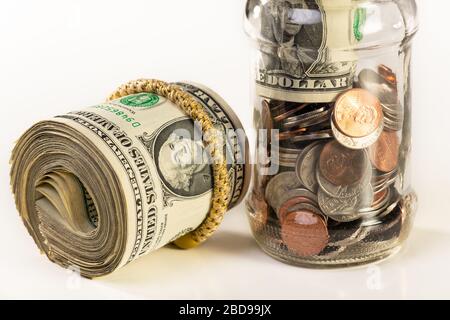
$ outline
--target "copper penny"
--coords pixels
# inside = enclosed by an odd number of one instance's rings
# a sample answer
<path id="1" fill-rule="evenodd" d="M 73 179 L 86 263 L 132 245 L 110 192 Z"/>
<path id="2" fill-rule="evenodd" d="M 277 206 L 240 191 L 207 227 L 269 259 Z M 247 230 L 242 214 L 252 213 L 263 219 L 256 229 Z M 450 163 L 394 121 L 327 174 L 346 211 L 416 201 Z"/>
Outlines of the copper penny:
<path id="1" fill-rule="evenodd" d="M 285 109 L 285 108 L 287 104 L 286 102 L 282 101 L 273 100 L 269 100 L 269 105 L 270 109 L 274 112 Z"/>
<path id="2" fill-rule="evenodd" d="M 336 125 L 341 132 L 346 135 L 355 138 L 360 138 L 368 136 L 373 133 L 383 125 L 383 110 L 379 99 L 368 91 L 363 89 L 352 89 L 341 95 L 336 102 L 334 114 Z"/>
<path id="3" fill-rule="evenodd" d="M 282 223 L 292 210 L 292 208 L 299 204 L 304 203 L 309 204 L 317 207 L 317 203 L 313 200 L 306 197 L 299 196 L 301 197 L 296 197 L 289 200 L 284 203 L 283 204 L 280 208 L 277 214 L 280 221 Z"/>
<path id="4" fill-rule="evenodd" d="M 355 150 L 349 149 L 341 145 L 338 141 L 335 140 L 325 145 L 320 156 L 319 163 L 319 169 L 324 178 L 332 184 L 336 186 L 350 186 L 362 180 L 366 172 L 368 164 L 366 157 L 365 151 L 361 150 Z"/>
<path id="5" fill-rule="evenodd" d="M 376 207 L 385 200 L 389 193 L 387 188 L 375 193 L 373 202 L 372 207 Z"/>
<path id="6" fill-rule="evenodd" d="M 301 257 L 310 257 L 320 254 L 326 247 L 329 242 L 329 235 L 326 223 L 323 217 L 306 210 L 300 210 L 289 213 L 282 225 L 282 240 L 289 250 Z"/>
<path id="7" fill-rule="evenodd" d="M 378 70 L 378 72 L 391 86 L 396 87 L 397 87 L 397 77 L 395 73 L 390 68 L 385 65 L 379 65 Z"/>
<path id="8" fill-rule="evenodd" d="M 369 153 L 371 161 L 375 168 L 382 172 L 391 172 L 397 168 L 399 159 L 399 155 L 400 145 L 399 138 L 396 132 L 390 131 L 384 131 L 381 135 L 377 142 L 369 148 Z"/>
<path id="9" fill-rule="evenodd" d="M 278 136 L 278 140 L 282 141 L 287 140 L 296 136 L 304 134 L 308 130 L 305 128 L 299 128 L 299 129 L 282 132 L 278 133 L 277 138 Z"/>

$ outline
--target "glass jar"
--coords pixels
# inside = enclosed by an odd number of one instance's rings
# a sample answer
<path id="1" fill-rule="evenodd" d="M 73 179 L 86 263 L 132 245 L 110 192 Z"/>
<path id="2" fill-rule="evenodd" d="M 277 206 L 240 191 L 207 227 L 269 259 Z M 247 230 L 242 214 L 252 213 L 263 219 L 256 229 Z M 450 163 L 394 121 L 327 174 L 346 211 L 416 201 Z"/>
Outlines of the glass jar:
<path id="1" fill-rule="evenodd" d="M 399 250 L 411 231 L 417 204 L 416 196 L 410 185 L 409 163 L 411 150 L 411 100 L 410 79 L 411 39 L 417 30 L 416 5 L 414 0 L 248 0 L 246 10 L 246 31 L 254 43 L 253 84 L 254 126 L 258 133 L 254 165 L 255 172 L 252 191 L 247 200 L 248 215 L 254 236 L 264 251 L 276 259 L 291 264 L 308 267 L 339 267 L 369 263 L 388 257 Z"/>

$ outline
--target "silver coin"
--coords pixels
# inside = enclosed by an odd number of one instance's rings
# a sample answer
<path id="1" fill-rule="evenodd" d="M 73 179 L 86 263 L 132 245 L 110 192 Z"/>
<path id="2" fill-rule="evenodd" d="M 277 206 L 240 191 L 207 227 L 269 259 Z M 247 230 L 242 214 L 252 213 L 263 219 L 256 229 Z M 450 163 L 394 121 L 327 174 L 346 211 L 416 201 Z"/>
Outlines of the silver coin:
<path id="1" fill-rule="evenodd" d="M 304 150 L 300 148 L 299 149 L 287 148 L 283 147 L 279 147 L 278 149 L 280 153 L 291 154 L 293 154 L 297 156 Z"/>
<path id="2" fill-rule="evenodd" d="M 386 129 L 388 131 L 397 132 L 403 130 L 403 127 L 399 126 L 386 126 L 385 130 Z"/>
<path id="3" fill-rule="evenodd" d="M 394 185 L 399 177 L 397 176 L 395 176 L 393 177 L 387 181 L 386 181 L 384 185 L 386 186 L 384 187 L 391 187 L 389 186 Z"/>
<path id="4" fill-rule="evenodd" d="M 282 126 L 287 129 L 295 127 L 300 127 L 304 128 L 319 124 L 323 122 L 325 122 L 329 119 L 331 112 L 332 111 L 328 110 L 322 111 L 326 108 L 320 108 L 321 112 L 316 111 L 299 116 L 290 118 L 283 122 Z"/>
<path id="5" fill-rule="evenodd" d="M 378 187 L 383 185 L 388 181 L 391 179 L 392 179 L 392 177 L 388 177 L 386 178 L 377 178 L 373 179 L 372 184 L 374 187 Z"/>
<path id="6" fill-rule="evenodd" d="M 403 122 L 404 118 L 404 114 L 402 113 L 390 113 L 385 110 L 383 111 L 384 115 L 384 118 L 390 120 L 396 121 Z"/>
<path id="7" fill-rule="evenodd" d="M 278 150 L 274 149 L 273 148 L 271 153 L 273 156 L 273 158 L 279 158 L 288 160 L 292 159 L 296 160 L 301 152 L 295 153 L 296 154 L 292 153 L 281 152 Z"/>
<path id="8" fill-rule="evenodd" d="M 385 173 L 381 173 L 381 174 L 376 170 L 374 170 L 373 181 L 387 180 L 398 174 L 398 169 L 394 169 L 393 171 Z"/>
<path id="9" fill-rule="evenodd" d="M 403 123 L 404 119 L 402 116 L 393 115 L 386 113 L 384 115 L 384 121 L 391 124 L 393 123 L 394 124 L 399 123 Z"/>
<path id="10" fill-rule="evenodd" d="M 403 123 L 404 119 L 405 118 L 401 115 L 393 115 L 388 113 L 384 113 L 384 120 L 389 123 Z"/>
<path id="11" fill-rule="evenodd" d="M 287 164 L 290 166 L 295 166 L 296 164 L 296 159 L 294 158 L 285 158 L 281 157 L 277 160 L 276 161 L 280 163 Z"/>
<path id="12" fill-rule="evenodd" d="M 335 125 L 332 119 L 331 124 L 333 134 L 337 141 L 344 146 L 350 149 L 357 150 L 365 149 L 377 142 L 383 131 L 384 127 L 383 122 L 380 126 L 375 132 L 370 135 L 366 137 L 360 138 L 353 138 L 346 135 L 340 132 Z"/>
<path id="13" fill-rule="evenodd" d="M 274 164 L 278 164 L 281 167 L 288 168 L 290 170 L 294 170 L 296 165 L 296 163 L 295 162 L 289 163 L 291 162 L 278 161 L 274 161 Z"/>
<path id="14" fill-rule="evenodd" d="M 389 115 L 385 115 L 384 120 L 385 126 L 398 126 L 403 125 L 404 121 L 403 118 L 392 117 Z"/>
<path id="15" fill-rule="evenodd" d="M 274 158 L 273 160 L 275 163 L 279 163 L 293 165 L 295 166 L 296 164 L 296 159 L 294 158 L 286 159 L 288 158 L 277 157 L 279 158 Z"/>
<path id="16" fill-rule="evenodd" d="M 281 160 L 277 161 L 278 164 L 289 167 L 290 168 L 294 168 L 291 170 L 287 170 L 290 171 L 295 171 L 296 162 L 292 160 L 293 161 L 289 160 L 285 160 L 279 159 Z"/>
<path id="17" fill-rule="evenodd" d="M 308 112 L 301 115 L 290 117 L 285 120 L 285 122 L 294 122 L 299 121 L 313 117 L 317 116 L 325 112 L 330 112 L 324 107 L 322 107 L 313 111 Z"/>
<path id="18" fill-rule="evenodd" d="M 388 112 L 385 110 L 382 112 L 384 113 L 384 117 L 385 119 L 394 121 L 403 122 L 404 118 L 404 114 L 392 113 Z"/>
<path id="19" fill-rule="evenodd" d="M 376 72 L 370 69 L 364 69 L 359 73 L 358 78 L 358 82 L 361 88 L 369 91 L 373 94 L 379 98 L 382 103 L 391 104 L 395 104 L 398 100 L 398 94 L 395 88 L 380 75 Z"/>
<path id="20" fill-rule="evenodd" d="M 361 211 L 362 216 L 361 217 L 362 220 L 367 221 L 375 218 L 379 219 L 383 217 L 384 217 L 391 212 L 389 208 L 392 208 L 393 204 L 397 204 L 399 200 L 398 193 L 392 191 L 392 192 L 389 193 L 389 197 L 386 198 L 382 205 L 378 206 L 378 208 L 374 208 L 370 210 Z"/>
<path id="21" fill-rule="evenodd" d="M 388 129 L 393 129 L 393 131 L 401 131 L 401 130 L 403 127 L 403 123 L 399 122 L 392 122 L 388 120 L 385 119 L 385 128 Z"/>
<path id="22" fill-rule="evenodd" d="M 333 138 L 333 134 L 331 130 L 325 130 L 323 131 L 322 131 L 310 134 L 300 135 L 297 136 L 289 139 L 290 141 L 294 143 L 310 141 L 319 140 L 324 140 L 328 139 Z"/>
<path id="23" fill-rule="evenodd" d="M 287 172 L 281 173 L 271 179 L 267 185 L 265 195 L 267 202 L 271 205 L 273 209 L 276 209 L 277 201 L 279 199 L 283 196 L 283 194 L 291 190 L 296 189 L 303 187 L 301 183 L 294 172 Z"/>
<path id="24" fill-rule="evenodd" d="M 300 188 L 298 189 L 290 190 L 284 193 L 283 194 L 279 199 L 275 200 L 274 206 L 273 209 L 278 213 L 282 205 L 287 201 L 294 198 L 303 197 L 309 199 L 314 203 L 318 203 L 318 200 L 317 195 L 304 188 Z"/>
<path id="25" fill-rule="evenodd" d="M 285 163 L 289 163 L 296 164 L 296 159 L 294 158 L 285 158 L 281 157 L 280 156 L 279 161 Z"/>
<path id="26" fill-rule="evenodd" d="M 363 214 L 369 214 L 373 212 L 381 209 L 385 207 L 386 207 L 391 199 L 391 191 L 392 190 L 388 189 L 387 193 L 383 200 L 378 204 L 375 206 L 371 206 L 373 203 L 374 202 L 370 203 L 367 207 L 359 209 L 358 211 Z"/>
<path id="27" fill-rule="evenodd" d="M 374 188 L 375 193 L 381 192 L 382 191 L 388 188 L 389 188 L 396 183 L 397 179 L 397 177 L 393 177 L 392 179 L 388 180 L 382 184 Z"/>
<path id="28" fill-rule="evenodd" d="M 380 220 L 384 218 L 394 211 L 394 210 L 398 205 L 399 201 L 395 201 L 381 210 L 379 210 L 376 212 L 374 212 L 372 216 L 367 216 L 362 218 L 362 221 L 361 226 L 365 227 L 369 227 L 373 226 L 378 225 L 383 222 Z"/>
<path id="29" fill-rule="evenodd" d="M 317 142 L 318 143 L 312 144 L 310 148 L 306 148 L 304 152 L 299 156 L 296 165 L 296 172 L 297 176 L 307 189 L 317 194 L 319 187 L 316 174 L 317 166 L 319 162 L 320 155 L 323 149 L 324 145 L 323 143 Z"/>
<path id="30" fill-rule="evenodd" d="M 325 215 L 323 213 L 319 208 L 311 204 L 305 203 L 301 203 L 291 207 L 287 212 L 288 213 L 296 212 L 297 211 L 301 211 L 305 210 L 311 212 L 324 218 L 326 223 L 328 222 L 328 217 Z"/>
<path id="31" fill-rule="evenodd" d="M 395 116 L 401 116 L 405 114 L 404 110 L 399 101 L 398 103 L 394 104 L 381 104 L 384 113 L 387 114 Z"/>
<path id="32" fill-rule="evenodd" d="M 360 219 L 362 215 L 360 211 L 361 209 L 369 207 L 373 203 L 374 199 L 374 194 L 373 189 L 369 184 L 364 191 L 358 195 L 350 198 L 335 198 L 331 197 L 326 193 L 322 190 L 319 190 L 319 194 L 318 196 L 319 202 L 319 206 L 325 215 L 336 221 L 345 223 L 354 221 Z"/>
<path id="33" fill-rule="evenodd" d="M 287 159 L 295 159 L 295 161 L 298 157 L 298 154 L 282 153 L 278 153 L 278 155 L 280 158 Z"/>
<path id="34" fill-rule="evenodd" d="M 291 129 L 296 127 L 303 128 L 307 128 L 321 124 L 327 123 L 329 119 L 329 114 L 327 114 L 327 115 L 310 119 L 303 121 L 296 122 L 285 124 L 282 125 L 283 129 Z"/>
<path id="35" fill-rule="evenodd" d="M 372 179 L 372 168 L 367 152 L 364 152 L 365 156 L 364 162 L 366 163 L 366 171 L 361 181 L 352 185 L 346 186 L 336 186 L 331 183 L 321 174 L 320 170 L 316 170 L 316 174 L 318 183 L 320 188 L 331 197 L 340 198 L 349 198 L 354 197 L 358 195 L 365 190 L 370 183 Z"/>
<path id="36" fill-rule="evenodd" d="M 390 130 L 395 132 L 400 131 L 403 129 L 404 124 L 399 122 L 400 123 L 391 123 L 388 121 L 386 121 L 385 128 L 386 130 Z"/>
<path id="37" fill-rule="evenodd" d="M 372 182 L 373 187 L 377 189 L 380 188 L 382 188 L 389 180 L 390 179 L 385 179 L 379 180 L 377 179 Z"/>
<path id="38" fill-rule="evenodd" d="M 401 131 L 403 127 L 403 124 L 401 123 L 391 123 L 393 124 L 387 123 L 385 126 L 385 130 L 390 130 L 396 132 Z"/>
<path id="39" fill-rule="evenodd" d="M 404 113 L 404 111 L 400 102 L 396 102 L 398 103 L 391 104 L 385 103 L 381 103 L 382 107 L 384 112 L 387 113 L 395 115 L 403 115 Z"/>
<path id="40" fill-rule="evenodd" d="M 296 161 L 297 165 L 299 162 L 302 162 L 305 155 L 317 145 L 322 142 L 320 141 L 314 141 L 316 142 L 312 142 L 306 146 L 298 156 L 297 156 Z M 299 174 L 297 172 L 297 175 L 301 182 L 301 178 Z"/>
<path id="41" fill-rule="evenodd" d="M 398 176 L 398 170 L 396 169 L 391 172 L 384 174 L 376 176 L 374 177 L 376 178 L 372 179 L 372 184 L 376 193 L 377 193 L 389 187 L 394 184 L 397 180 Z"/>

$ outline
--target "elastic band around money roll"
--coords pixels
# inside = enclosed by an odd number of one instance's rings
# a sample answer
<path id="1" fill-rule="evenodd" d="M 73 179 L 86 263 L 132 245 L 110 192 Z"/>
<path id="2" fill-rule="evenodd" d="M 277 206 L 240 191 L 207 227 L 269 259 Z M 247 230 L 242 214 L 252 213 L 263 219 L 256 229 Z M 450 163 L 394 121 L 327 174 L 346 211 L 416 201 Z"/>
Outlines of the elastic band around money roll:
<path id="1" fill-rule="evenodd" d="M 209 116 L 195 99 L 176 85 L 172 85 L 160 80 L 144 79 L 131 81 L 121 86 L 109 97 L 109 101 L 121 98 L 129 95 L 143 93 L 153 93 L 168 99 L 182 109 L 192 120 L 196 121 L 201 125 L 201 129 L 203 133 L 203 142 L 210 152 L 211 159 L 214 159 L 213 166 L 214 184 L 211 208 L 207 216 L 201 225 L 197 229 L 178 239 L 173 243 L 178 247 L 184 249 L 188 249 L 196 247 L 209 238 L 219 227 L 228 208 L 228 197 L 231 188 L 227 172 L 226 158 L 223 153 L 223 149 L 217 136 L 205 133 L 213 129 L 213 124 Z"/>

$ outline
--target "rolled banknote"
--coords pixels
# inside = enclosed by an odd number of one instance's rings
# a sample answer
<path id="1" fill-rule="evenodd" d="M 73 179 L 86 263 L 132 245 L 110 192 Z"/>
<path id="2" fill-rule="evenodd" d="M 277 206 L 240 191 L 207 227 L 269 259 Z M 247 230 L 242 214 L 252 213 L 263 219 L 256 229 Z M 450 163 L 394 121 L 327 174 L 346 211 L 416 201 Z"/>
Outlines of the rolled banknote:
<path id="1" fill-rule="evenodd" d="M 26 227 L 40 249 L 52 261 L 64 267 L 77 267 L 83 276 L 91 278 L 106 275 L 142 256 L 175 241 L 187 246 L 182 239 L 204 224 L 211 209 L 216 178 L 215 163 L 204 141 L 205 130 L 172 101 L 170 89 L 182 91 L 201 105 L 200 113 L 207 115 L 217 137 L 221 137 L 220 148 L 226 162 L 226 194 L 222 196 L 228 209 L 238 204 L 244 197 L 249 185 L 250 171 L 248 167 L 248 144 L 241 124 L 231 108 L 216 93 L 200 85 L 187 83 L 169 84 L 167 97 L 151 92 L 138 92 L 130 95 L 116 94 L 112 100 L 80 111 L 75 111 L 34 125 L 18 140 L 12 155 L 11 182 L 18 209 Z M 125 87 L 142 88 L 145 81 L 139 81 Z M 204 235 L 208 236 L 215 229 L 206 225 Z M 220 215 L 213 222 L 220 223 Z"/>
<path id="2" fill-rule="evenodd" d="M 255 2 L 254 5 L 259 6 L 259 10 L 247 10 L 251 12 L 258 12 L 259 17 L 259 25 L 253 27 L 259 31 L 257 45 L 260 55 L 255 72 L 257 94 L 263 97 L 285 101 L 319 103 L 333 102 L 340 93 L 352 88 L 356 65 L 357 57 L 353 49 L 354 45 L 361 39 L 361 28 L 364 22 L 364 11 L 357 8 L 354 0 L 271 0 L 264 2 Z"/>

